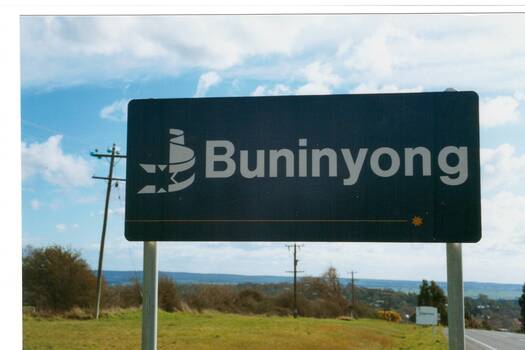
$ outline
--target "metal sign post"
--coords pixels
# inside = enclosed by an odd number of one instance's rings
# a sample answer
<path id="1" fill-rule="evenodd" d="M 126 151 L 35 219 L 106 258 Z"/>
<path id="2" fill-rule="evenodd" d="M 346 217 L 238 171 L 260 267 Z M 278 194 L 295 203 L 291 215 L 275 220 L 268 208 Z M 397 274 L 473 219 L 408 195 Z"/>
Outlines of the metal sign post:
<path id="1" fill-rule="evenodd" d="M 464 305 L 463 284 L 462 261 L 462 248 L 461 243 L 446 243 L 447 263 L 447 276 L 448 298 L 448 328 L 449 350 L 465 350 L 464 321 Z"/>
<path id="2" fill-rule="evenodd" d="M 144 241 L 144 256 L 143 279 L 143 301 L 142 305 L 143 310 L 142 321 L 142 350 L 157 350 L 157 317 L 158 295 L 158 277 L 157 254 L 157 247 L 155 241 Z"/>

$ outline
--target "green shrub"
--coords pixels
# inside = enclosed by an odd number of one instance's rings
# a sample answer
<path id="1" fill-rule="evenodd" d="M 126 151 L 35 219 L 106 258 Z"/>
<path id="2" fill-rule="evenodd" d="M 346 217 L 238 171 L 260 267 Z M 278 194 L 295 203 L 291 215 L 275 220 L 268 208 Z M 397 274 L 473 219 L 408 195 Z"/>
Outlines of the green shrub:
<path id="1" fill-rule="evenodd" d="M 357 303 L 353 309 L 354 313 L 354 316 L 360 318 L 376 318 L 378 317 L 375 308 L 369 305 L 361 303 Z"/>
<path id="2" fill-rule="evenodd" d="M 142 287 L 139 281 L 135 279 L 130 284 L 124 285 L 118 285 L 112 286 L 103 290 L 102 299 L 102 304 L 104 308 L 121 308 L 140 307 L 142 303 Z"/>
<path id="3" fill-rule="evenodd" d="M 187 302 L 190 307 L 199 311 L 207 309 L 211 309 L 223 312 L 233 312 L 235 313 L 239 311 L 236 302 L 237 296 L 233 287 L 225 285 L 196 285 L 192 293 L 187 296 Z"/>
<path id="4" fill-rule="evenodd" d="M 256 314 L 260 314 L 270 312 L 271 308 L 271 302 L 261 293 L 254 289 L 248 288 L 240 291 L 236 299 L 236 303 L 241 312 L 245 313 Z"/>
<path id="5" fill-rule="evenodd" d="M 58 246 L 51 246 L 46 248 L 26 249 L 23 259 L 22 267 L 23 287 L 23 297 L 24 305 L 35 306 L 38 310 L 63 311 L 69 310 L 76 306 L 82 308 L 94 306 L 96 294 L 96 279 L 88 265 L 80 256 L 78 252 Z"/>
<path id="6" fill-rule="evenodd" d="M 181 300 L 178 294 L 175 281 L 170 278 L 165 276 L 161 276 L 158 282 L 158 304 L 161 309 L 168 312 L 172 312 L 182 309 Z"/>

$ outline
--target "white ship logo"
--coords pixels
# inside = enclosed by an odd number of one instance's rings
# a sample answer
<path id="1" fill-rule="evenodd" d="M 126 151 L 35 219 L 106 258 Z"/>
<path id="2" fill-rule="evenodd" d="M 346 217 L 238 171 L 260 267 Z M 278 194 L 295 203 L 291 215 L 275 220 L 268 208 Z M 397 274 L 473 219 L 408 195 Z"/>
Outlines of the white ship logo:
<path id="1" fill-rule="evenodd" d="M 195 179 L 195 173 L 188 174 L 190 169 L 195 165 L 195 158 L 194 151 L 185 145 L 184 131 L 179 129 L 169 129 L 170 138 L 169 151 L 169 164 L 139 164 L 146 173 L 155 173 L 158 171 L 165 171 L 166 167 L 171 175 L 170 178 L 171 182 L 166 187 L 154 185 L 145 185 L 142 189 L 138 191 L 138 194 L 148 194 L 172 192 L 180 191 L 192 185 Z M 180 179 L 182 176 L 183 180 Z"/>

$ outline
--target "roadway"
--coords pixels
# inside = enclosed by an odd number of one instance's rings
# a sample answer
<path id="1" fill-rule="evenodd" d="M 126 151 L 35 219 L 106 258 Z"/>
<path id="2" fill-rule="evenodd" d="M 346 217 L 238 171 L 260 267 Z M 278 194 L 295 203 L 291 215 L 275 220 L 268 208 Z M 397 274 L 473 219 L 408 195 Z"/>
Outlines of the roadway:
<path id="1" fill-rule="evenodd" d="M 485 330 L 465 329 L 465 336 L 466 350 L 525 350 L 525 334 L 512 333 L 508 332 L 489 331 Z M 445 329 L 445 335 L 447 335 L 449 329 Z"/>

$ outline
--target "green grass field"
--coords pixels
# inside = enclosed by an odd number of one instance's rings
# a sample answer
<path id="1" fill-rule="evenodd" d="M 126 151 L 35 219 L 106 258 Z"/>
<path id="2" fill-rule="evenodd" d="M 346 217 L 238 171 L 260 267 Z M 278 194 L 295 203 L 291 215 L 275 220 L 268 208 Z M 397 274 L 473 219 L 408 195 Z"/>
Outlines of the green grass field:
<path id="1" fill-rule="evenodd" d="M 158 349 L 215 349 L 269 349 L 273 350 L 308 349 L 435 349 L 447 349 L 446 340 L 439 328 L 433 336 L 431 328 L 416 327 L 415 325 L 399 324 L 378 320 L 364 319 L 349 321 L 344 320 L 282 317 L 272 316 L 246 316 L 208 312 L 198 314 L 184 312 L 168 313 L 160 311 L 159 315 L 158 334 Z M 74 320 L 58 318 L 48 319 L 25 316 L 23 325 L 24 349 L 65 349 L 69 350 L 82 349 L 140 349 L 141 313 L 137 309 L 113 313 L 98 320 Z"/>

